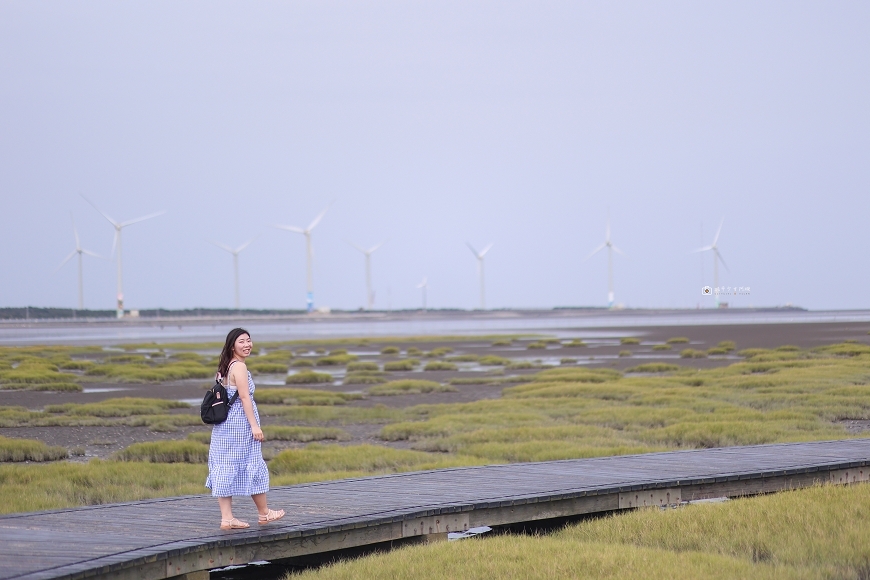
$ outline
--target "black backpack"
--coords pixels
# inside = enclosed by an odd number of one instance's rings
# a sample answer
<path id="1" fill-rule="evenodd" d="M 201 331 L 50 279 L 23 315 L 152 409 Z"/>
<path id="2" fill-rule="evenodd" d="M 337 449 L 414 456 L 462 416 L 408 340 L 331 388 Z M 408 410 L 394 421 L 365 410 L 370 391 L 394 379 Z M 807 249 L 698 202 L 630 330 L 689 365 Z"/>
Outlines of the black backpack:
<path id="1" fill-rule="evenodd" d="M 229 398 L 225 387 L 223 386 L 220 373 L 215 376 L 215 384 L 206 392 L 201 405 L 201 418 L 204 423 L 213 425 L 225 422 L 228 416 L 229 410 L 232 405 L 238 398 L 238 389 L 231 399 Z"/>

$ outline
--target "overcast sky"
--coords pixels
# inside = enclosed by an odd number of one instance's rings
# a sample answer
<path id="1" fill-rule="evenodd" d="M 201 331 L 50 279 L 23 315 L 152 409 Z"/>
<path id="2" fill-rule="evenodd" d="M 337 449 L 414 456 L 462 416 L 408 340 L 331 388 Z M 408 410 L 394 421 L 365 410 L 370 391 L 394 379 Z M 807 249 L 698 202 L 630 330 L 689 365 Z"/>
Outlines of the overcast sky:
<path id="1" fill-rule="evenodd" d="M 868 307 L 870 228 L 870 3 L 864 2 L 326 2 L 0 2 L 0 268 L 0 306 L 76 306 L 77 274 L 74 260 L 54 272 L 74 246 L 71 212 L 85 248 L 107 256 L 112 250 L 113 227 L 79 196 L 83 193 L 119 222 L 165 209 L 167 214 L 129 227 L 123 232 L 124 288 L 127 308 L 232 307 L 232 256 L 208 243 L 208 239 L 234 246 L 259 236 L 240 256 L 242 307 L 297 308 L 305 307 L 305 239 L 273 224 L 305 226 L 334 199 L 335 203 L 314 232 L 316 305 L 353 309 L 365 304 L 364 259 L 347 241 L 366 246 L 388 241 L 372 258 L 376 308 L 408 308 L 420 305 L 419 281 L 428 276 L 430 306 L 472 308 L 478 305 L 476 261 L 465 244 L 495 244 L 486 258 L 487 308 L 607 304 L 607 258 L 604 252 L 583 261 L 603 241 L 609 211 L 613 243 L 627 255 L 613 257 L 616 301 L 630 307 L 704 307 L 701 285 L 713 285 L 713 257 L 690 252 L 711 242 L 723 218 L 719 246 L 729 270 L 720 267 L 720 285 L 750 286 L 750 295 L 729 299 L 736 306 L 798 305 L 814 309 Z M 86 308 L 114 309 L 115 263 L 85 257 L 84 286 Z"/>

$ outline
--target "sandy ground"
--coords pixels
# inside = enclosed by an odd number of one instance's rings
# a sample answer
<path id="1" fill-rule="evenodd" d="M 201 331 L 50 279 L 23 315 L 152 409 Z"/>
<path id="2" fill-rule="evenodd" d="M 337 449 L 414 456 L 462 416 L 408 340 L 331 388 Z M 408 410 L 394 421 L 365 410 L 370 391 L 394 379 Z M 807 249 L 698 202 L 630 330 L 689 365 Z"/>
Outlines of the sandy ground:
<path id="1" fill-rule="evenodd" d="M 849 340 L 870 343 L 869 323 L 803 323 L 672 327 L 645 327 L 610 329 L 623 336 L 635 336 L 641 340 L 641 345 L 623 346 L 614 338 L 585 338 L 583 329 L 576 329 L 576 337 L 583 338 L 589 346 L 569 348 L 556 345 L 543 349 L 526 349 L 527 341 L 521 341 L 509 347 L 493 347 L 490 340 L 483 341 L 415 343 L 389 342 L 402 347 L 413 346 L 425 351 L 440 346 L 450 346 L 456 355 L 467 353 L 500 356 L 516 360 L 541 361 L 546 364 L 559 364 L 562 358 L 572 358 L 585 366 L 623 370 L 647 362 L 668 362 L 702 369 L 726 365 L 740 359 L 735 356 L 688 359 L 679 359 L 679 350 L 688 347 L 704 350 L 724 340 L 734 341 L 738 349 L 754 347 L 772 348 L 787 344 L 807 348 Z M 60 445 L 84 453 L 78 460 L 108 456 L 134 442 L 184 438 L 188 433 L 209 430 L 206 426 L 180 428 L 170 433 L 155 432 L 145 427 L 52 427 L 0 428 L 0 435 L 40 440 L 52 445 Z M 211 381 L 189 380 L 157 384 L 87 383 L 83 393 L 66 393 L 19 391 L 3 391 L 3 404 L 37 410 L 49 404 L 94 402 L 117 397 L 145 397 L 187 401 L 196 404 L 186 413 L 198 414 L 198 402 Z M 395 408 L 404 408 L 420 404 L 456 403 L 498 398 L 505 385 L 460 385 L 457 392 L 385 397 L 369 397 L 350 403 L 354 406 L 384 405 Z M 444 382 L 453 377 L 468 377 L 494 374 L 499 371 L 490 367 L 482 368 L 472 363 L 461 363 L 458 371 L 388 373 L 391 379 L 412 378 Z M 381 426 L 370 424 L 337 425 L 349 433 L 352 439 L 343 444 L 371 443 L 385 445 L 376 436 Z M 687 337 L 690 342 L 685 345 L 674 345 L 673 351 L 653 351 L 652 346 L 673 337 Z M 345 392 L 363 392 L 368 386 L 331 384 L 306 387 Z M 280 386 L 283 376 L 255 376 L 259 390 Z M 844 425 L 852 434 L 870 430 L 870 421 L 845 421 Z M 268 442 L 263 451 L 268 455 L 283 449 L 302 445 L 286 442 Z M 537 370 L 505 371 L 507 375 L 532 374 Z M 269 417 L 263 421 L 274 425 L 292 423 Z M 364 349 L 373 352 L 388 343 L 373 343 Z M 380 356 L 360 356 L 361 360 L 386 360 Z M 631 357 L 619 357 L 619 351 L 631 350 Z M 407 441 L 388 444 L 400 448 L 407 446 Z"/>

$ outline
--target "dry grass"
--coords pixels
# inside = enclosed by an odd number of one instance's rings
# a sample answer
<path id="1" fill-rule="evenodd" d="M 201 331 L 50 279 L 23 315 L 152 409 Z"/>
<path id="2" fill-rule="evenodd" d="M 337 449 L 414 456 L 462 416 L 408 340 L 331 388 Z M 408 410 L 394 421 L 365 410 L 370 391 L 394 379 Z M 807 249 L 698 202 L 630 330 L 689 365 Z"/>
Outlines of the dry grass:
<path id="1" fill-rule="evenodd" d="M 417 394 L 435 392 L 457 392 L 456 388 L 450 385 L 445 385 L 432 381 L 422 380 L 407 379 L 392 381 L 372 387 L 368 391 L 369 394 L 375 396 L 387 396 L 409 394 Z"/>
<path id="2" fill-rule="evenodd" d="M 309 384 L 330 383 L 334 380 L 331 374 L 311 371 L 302 371 L 292 375 L 287 376 L 285 380 L 285 384 Z"/>
<path id="3" fill-rule="evenodd" d="M 42 442 L 35 440 L 11 438 L 0 436 L 0 462 L 18 462 L 33 461 L 38 462 L 53 461 L 67 458 L 68 452 L 66 448 L 58 446 L 49 446 Z"/>
<path id="4" fill-rule="evenodd" d="M 362 397 L 356 394 L 339 393 L 312 389 L 288 388 L 263 388 L 256 391 L 255 399 L 258 404 L 319 406 L 340 405 Z"/>
<path id="5" fill-rule="evenodd" d="M 197 441 L 190 439 L 177 441 L 159 441 L 135 443 L 114 455 L 116 459 L 122 461 L 133 461 L 157 463 L 206 463 L 208 459 L 209 447 Z"/>
<path id="6" fill-rule="evenodd" d="M 427 363 L 424 367 L 423 371 L 456 371 L 458 368 L 456 364 L 450 362 L 442 361 L 432 361 Z"/>
<path id="7" fill-rule="evenodd" d="M 610 578 L 614 579 L 705 578 L 866 578 L 870 569 L 870 528 L 865 524 L 870 514 L 870 485 L 856 485 L 849 487 L 828 486 L 732 501 L 721 504 L 693 505 L 674 510 L 636 510 L 571 525 L 558 532 L 543 536 L 498 535 L 457 542 L 413 546 L 354 560 L 343 561 L 297 575 L 292 578 L 327 580 L 352 580 L 377 577 L 403 579 L 439 576 L 486 580 L 493 578 L 538 579 Z"/>

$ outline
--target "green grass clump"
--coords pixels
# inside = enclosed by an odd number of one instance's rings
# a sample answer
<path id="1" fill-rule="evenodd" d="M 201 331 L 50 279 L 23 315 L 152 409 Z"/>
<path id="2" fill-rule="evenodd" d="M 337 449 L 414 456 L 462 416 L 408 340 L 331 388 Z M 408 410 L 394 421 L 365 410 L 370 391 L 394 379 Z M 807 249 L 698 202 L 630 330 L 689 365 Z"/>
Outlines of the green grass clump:
<path id="1" fill-rule="evenodd" d="M 426 356 L 431 357 L 442 357 L 455 351 L 450 347 L 438 347 L 426 353 Z"/>
<path id="2" fill-rule="evenodd" d="M 384 371 L 411 371 L 420 364 L 418 359 L 403 359 L 401 360 L 391 361 L 384 363 Z"/>
<path id="3" fill-rule="evenodd" d="M 547 348 L 547 343 L 543 341 L 532 341 L 534 342 L 530 342 L 527 346 L 527 349 L 543 349 Z"/>
<path id="4" fill-rule="evenodd" d="M 565 365 L 572 365 L 577 363 L 577 359 L 572 358 L 568 357 L 565 357 L 560 359 L 560 364 Z"/>
<path id="5" fill-rule="evenodd" d="M 685 348 L 680 353 L 680 358 L 704 358 L 708 355 L 703 351 L 690 348 Z"/>
<path id="6" fill-rule="evenodd" d="M 344 379 L 343 384 L 347 385 L 378 384 L 386 381 L 386 374 L 379 371 L 358 371 L 356 372 L 348 372 Z"/>
<path id="7" fill-rule="evenodd" d="M 707 349 L 706 354 L 710 356 L 715 356 L 728 355 L 729 350 L 724 348 L 718 347 L 714 347 Z"/>
<path id="8" fill-rule="evenodd" d="M 282 451 L 269 463 L 270 473 L 276 476 L 300 474 L 364 473 L 369 474 L 382 474 L 430 469 L 448 465 L 443 459 L 428 453 L 371 445 L 338 446 L 332 445 L 312 444 L 303 449 L 293 449 Z M 475 464 L 466 460 L 464 464 Z"/>
<path id="9" fill-rule="evenodd" d="M 347 372 L 366 371 L 379 371 L 380 369 L 379 365 L 375 362 L 368 361 L 370 362 L 352 362 L 347 365 Z"/>
<path id="10" fill-rule="evenodd" d="M 630 368 L 625 371 L 627 373 L 660 373 L 677 371 L 681 368 L 675 364 L 656 362 L 651 363 L 646 363 Z"/>
<path id="11" fill-rule="evenodd" d="M 583 340 L 579 339 L 574 339 L 562 344 L 563 347 L 569 348 L 582 347 L 586 347 L 587 345 Z"/>
<path id="12" fill-rule="evenodd" d="M 465 377 L 453 377 L 448 379 L 448 383 L 452 385 L 497 385 L 509 383 L 525 382 L 529 380 L 525 377 L 517 376 L 495 376 L 477 375 L 479 376 Z"/>
<path id="13" fill-rule="evenodd" d="M 263 428 L 266 440 L 285 441 L 291 441 L 307 443 L 313 441 L 329 440 L 342 441 L 350 440 L 351 436 L 345 431 L 341 429 L 330 427 L 281 426 L 267 426 Z"/>
<path id="14" fill-rule="evenodd" d="M 512 361 L 506 368 L 510 370 L 516 370 L 535 369 L 540 368 L 544 365 L 538 362 L 528 361 Z"/>
<path id="15" fill-rule="evenodd" d="M 191 433 L 187 435 L 187 439 L 208 445 L 210 442 L 212 432 L 210 430 L 208 431 Z"/>
<path id="16" fill-rule="evenodd" d="M 10 362 L 16 362 L 11 360 L 7 360 L 6 370 L 0 370 L 0 389 L 48 390 L 57 391 L 81 391 L 81 386 L 77 383 L 75 375 L 60 372 L 57 365 L 47 360 L 27 357 L 19 360 L 16 368 L 11 368 Z"/>
<path id="17" fill-rule="evenodd" d="M 408 356 L 416 357 L 421 356 L 424 354 L 422 350 L 416 347 L 409 347 L 406 352 Z"/>
<path id="18" fill-rule="evenodd" d="M 98 377 L 123 382 L 161 382 L 174 380 L 210 378 L 214 375 L 214 369 L 191 361 L 181 361 L 162 364 L 147 363 L 129 363 L 125 364 L 107 363 L 95 365 L 84 372 L 87 377 Z"/>
<path id="19" fill-rule="evenodd" d="M 292 375 L 287 376 L 285 380 L 285 384 L 314 384 L 329 383 L 333 382 L 333 378 L 331 374 L 311 371 L 302 371 Z"/>
<path id="20" fill-rule="evenodd" d="M 392 381 L 371 388 L 367 391 L 374 396 L 387 396 L 407 394 L 417 394 L 435 392 L 454 392 L 458 390 L 450 385 L 443 385 L 433 381 L 408 379 Z"/>
<path id="21" fill-rule="evenodd" d="M 357 360 L 358 356 L 345 354 L 332 355 L 324 357 L 317 360 L 316 365 L 319 366 L 343 366 L 348 364 Z"/>
<path id="22" fill-rule="evenodd" d="M 647 509 L 627 511 L 570 525 L 555 533 L 543 535 L 506 534 L 466 541 L 412 546 L 360 558 L 340 561 L 292 576 L 301 580 L 352 580 L 377 577 L 414 580 L 435 575 L 473 579 L 514 578 L 549 580 L 596 578 L 619 580 L 671 578 L 682 580 L 701 578 L 739 579 L 744 578 L 866 578 L 870 556 L 870 529 L 864 523 L 868 515 L 868 485 L 840 487 L 828 486 L 742 499 L 718 504 L 693 505 L 671 510 Z"/>
<path id="23" fill-rule="evenodd" d="M 689 343 L 689 339 L 685 337 L 671 337 L 673 338 L 669 338 L 666 342 L 668 344 L 685 344 Z"/>
<path id="24" fill-rule="evenodd" d="M 102 461 L 94 459 L 87 463 L 75 463 L 64 461 L 39 464 L 0 464 L 0 485 L 4 498 L 0 505 L 0 513 L 14 513 L 131 501 L 170 496 L 202 494 L 207 491 L 203 486 L 207 473 L 207 466 L 200 464 L 168 464 L 135 462 Z"/>
<path id="25" fill-rule="evenodd" d="M 672 350 L 672 346 L 668 344 L 657 344 L 652 346 L 652 350 L 655 351 L 667 351 Z"/>
<path id="26" fill-rule="evenodd" d="M 800 347 L 793 345 L 784 345 L 777 347 L 774 350 L 781 352 L 797 352 L 801 350 Z"/>
<path id="27" fill-rule="evenodd" d="M 625 345 L 639 345 L 640 343 L 640 339 L 635 337 L 622 337 L 624 338 L 620 338 L 620 344 Z"/>
<path id="28" fill-rule="evenodd" d="M 359 395 L 311 389 L 287 388 L 270 388 L 266 389 L 258 389 L 254 397 L 258 404 L 266 404 L 301 405 L 305 406 L 318 405 L 337 405 L 344 404 L 349 401 L 361 398 Z"/>
<path id="29" fill-rule="evenodd" d="M 718 348 L 724 349 L 729 352 L 735 350 L 736 344 L 734 341 L 726 340 L 724 341 L 720 341 L 717 345 Z"/>
<path id="30" fill-rule="evenodd" d="M 480 355 L 469 353 L 462 354 L 448 357 L 447 357 L 446 361 L 453 362 L 478 362 L 482 358 Z"/>
<path id="31" fill-rule="evenodd" d="M 66 370 L 87 370 L 93 367 L 96 363 L 90 360 L 72 359 L 68 359 L 66 360 L 56 361 L 56 364 L 59 369 Z"/>
<path id="32" fill-rule="evenodd" d="M 490 355 L 482 356 L 478 361 L 480 365 L 485 366 L 505 366 L 510 364 L 511 360 L 507 358 L 498 356 Z"/>
<path id="33" fill-rule="evenodd" d="M 76 416 L 105 417 L 128 417 L 136 415 L 153 415 L 162 414 L 172 409 L 186 409 L 191 407 L 188 403 L 161 399 L 137 398 L 111 398 L 99 402 L 82 404 L 72 403 L 49 405 L 45 406 L 45 412 L 52 414 L 62 414 Z"/>
<path id="34" fill-rule="evenodd" d="M 432 361 L 427 363 L 424 367 L 423 371 L 454 371 L 458 370 L 457 365 L 453 363 L 444 361 Z"/>
<path id="35" fill-rule="evenodd" d="M 53 461 L 67 458 L 68 452 L 66 448 L 58 446 L 49 446 L 42 442 L 35 440 L 11 438 L 0 436 L 0 462 L 19 462 L 32 461 L 36 462 Z"/>
<path id="36" fill-rule="evenodd" d="M 340 349 L 336 349 L 330 350 L 329 355 L 332 356 L 339 356 L 348 355 L 348 353 L 347 349 L 342 348 Z"/>
<path id="37" fill-rule="evenodd" d="M 268 363 L 248 361 L 247 367 L 254 375 L 261 374 L 286 374 L 288 370 L 288 366 L 286 364 L 278 363 Z"/>
<path id="38" fill-rule="evenodd" d="M 496 347 L 505 347 L 512 346 L 512 340 L 508 339 L 500 339 L 500 340 L 493 341 L 491 346 Z"/>
<path id="39" fill-rule="evenodd" d="M 387 346 L 383 348 L 380 351 L 382 355 L 396 355 L 400 353 L 400 351 L 399 347 L 395 346 Z"/>
<path id="40" fill-rule="evenodd" d="M 309 359 L 296 359 L 291 362 L 290 366 L 295 368 L 310 367 L 314 367 L 314 362 Z"/>
<path id="41" fill-rule="evenodd" d="M 189 438 L 188 440 L 182 440 L 158 441 L 135 443 L 116 454 L 115 458 L 121 461 L 132 461 L 156 463 L 206 463 L 208 459 L 209 447 Z"/>
<path id="42" fill-rule="evenodd" d="M 629 350 L 620 350 L 618 354 L 619 357 L 628 357 L 632 356 L 632 352 Z"/>

